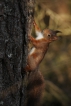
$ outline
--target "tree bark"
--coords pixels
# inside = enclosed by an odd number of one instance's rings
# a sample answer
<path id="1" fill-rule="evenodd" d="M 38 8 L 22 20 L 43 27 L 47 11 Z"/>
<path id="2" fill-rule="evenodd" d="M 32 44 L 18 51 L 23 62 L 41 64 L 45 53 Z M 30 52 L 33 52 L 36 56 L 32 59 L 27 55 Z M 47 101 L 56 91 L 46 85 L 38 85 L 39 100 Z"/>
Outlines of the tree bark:
<path id="1" fill-rule="evenodd" d="M 26 74 L 21 72 L 22 68 L 24 68 L 26 65 L 27 60 L 26 60 L 28 52 L 28 34 L 31 34 L 32 24 L 34 9 L 34 0 L 0 0 L 0 106 L 25 106 L 25 101 L 26 95 L 25 90 L 26 92 L 26 78 L 27 80 Z"/>

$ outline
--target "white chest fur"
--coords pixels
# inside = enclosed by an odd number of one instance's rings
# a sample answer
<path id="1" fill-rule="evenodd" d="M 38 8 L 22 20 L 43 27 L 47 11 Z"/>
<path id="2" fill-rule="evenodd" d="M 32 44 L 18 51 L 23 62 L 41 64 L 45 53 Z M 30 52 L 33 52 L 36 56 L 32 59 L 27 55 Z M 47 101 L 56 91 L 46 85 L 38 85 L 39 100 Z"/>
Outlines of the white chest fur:
<path id="1" fill-rule="evenodd" d="M 43 37 L 43 36 L 42 32 L 36 31 L 36 36 L 37 34 L 36 40 L 42 39 Z M 32 54 L 35 50 L 37 48 L 33 47 L 30 52 L 29 54 Z"/>
<path id="2" fill-rule="evenodd" d="M 37 34 L 36 40 L 43 38 L 43 34 L 41 32 L 37 31 L 36 32 L 36 36 Z"/>

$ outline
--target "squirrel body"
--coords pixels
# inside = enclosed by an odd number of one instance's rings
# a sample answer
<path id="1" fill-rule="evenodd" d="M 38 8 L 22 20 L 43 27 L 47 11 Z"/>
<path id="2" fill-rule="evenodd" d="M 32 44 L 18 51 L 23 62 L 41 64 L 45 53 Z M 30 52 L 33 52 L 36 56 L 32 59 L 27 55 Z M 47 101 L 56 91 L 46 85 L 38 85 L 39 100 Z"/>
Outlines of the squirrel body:
<path id="1" fill-rule="evenodd" d="M 27 72 L 31 72 L 31 73 L 28 79 L 27 92 L 27 106 L 40 106 L 40 102 L 42 95 L 42 93 L 44 89 L 44 79 L 41 73 L 38 69 L 39 65 L 43 59 L 49 47 L 49 44 L 54 41 L 58 39 L 59 38 L 55 35 L 59 32 L 61 31 L 55 31 L 48 29 L 43 30 L 43 33 L 41 30 L 34 21 L 33 23 L 35 28 L 37 37 L 35 38 L 33 38 L 33 37 L 29 35 L 28 37 L 30 41 L 33 45 L 33 47 L 28 55 L 27 60 L 27 66 L 25 67 L 25 71 Z"/>
<path id="2" fill-rule="evenodd" d="M 29 37 L 28 35 L 29 39 L 33 45 L 33 47 L 28 55 L 27 63 L 27 67 L 26 65 L 25 69 L 28 73 L 29 72 L 33 71 L 37 69 L 38 66 L 39 68 L 39 65 L 43 59 L 49 47 L 49 44 L 54 41 L 58 39 L 58 36 L 57 38 L 56 33 L 61 32 L 59 31 L 55 31 L 48 29 L 43 30 L 43 33 L 34 21 L 34 25 L 36 32 L 37 37 L 35 38 L 33 38 L 33 37 L 29 35 Z"/>

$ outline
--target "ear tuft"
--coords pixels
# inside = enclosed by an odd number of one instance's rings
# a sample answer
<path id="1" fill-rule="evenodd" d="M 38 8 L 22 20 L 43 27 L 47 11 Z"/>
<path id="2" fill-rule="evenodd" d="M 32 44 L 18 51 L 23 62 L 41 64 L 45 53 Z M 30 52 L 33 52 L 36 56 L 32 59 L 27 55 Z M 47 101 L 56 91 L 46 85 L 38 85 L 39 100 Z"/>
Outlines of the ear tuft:
<path id="1" fill-rule="evenodd" d="M 63 33 L 60 31 L 56 30 L 55 32 L 56 34 L 59 33 Z"/>

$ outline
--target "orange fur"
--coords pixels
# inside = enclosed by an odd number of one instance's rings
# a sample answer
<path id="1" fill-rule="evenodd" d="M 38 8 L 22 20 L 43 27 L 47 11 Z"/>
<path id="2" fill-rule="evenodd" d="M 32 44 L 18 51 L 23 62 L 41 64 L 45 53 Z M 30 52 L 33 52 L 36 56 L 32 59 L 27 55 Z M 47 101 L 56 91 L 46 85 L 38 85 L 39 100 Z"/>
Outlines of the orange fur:
<path id="1" fill-rule="evenodd" d="M 35 28 L 35 30 L 40 31 L 42 30 L 38 27 L 38 26 L 34 20 L 33 23 L 33 24 Z"/>

